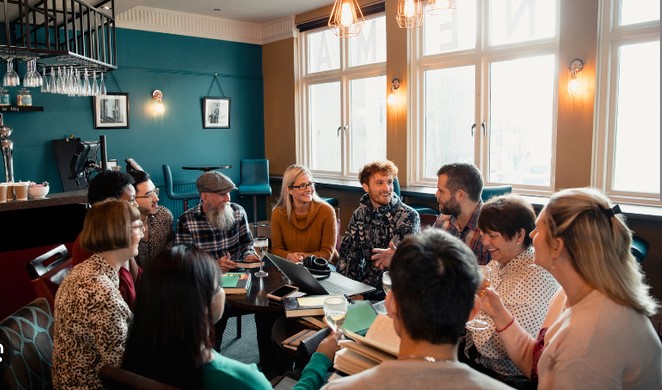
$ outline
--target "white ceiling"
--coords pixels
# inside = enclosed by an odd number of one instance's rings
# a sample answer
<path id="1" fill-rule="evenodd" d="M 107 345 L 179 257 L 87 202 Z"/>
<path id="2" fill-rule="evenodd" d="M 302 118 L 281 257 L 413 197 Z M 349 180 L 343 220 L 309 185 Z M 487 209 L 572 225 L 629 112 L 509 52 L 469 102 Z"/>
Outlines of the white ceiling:
<path id="1" fill-rule="evenodd" d="M 222 18 L 260 24 L 268 22 L 285 17 L 302 13 L 333 4 L 334 0 L 115 0 L 116 15 L 137 6 L 142 6 Z"/>

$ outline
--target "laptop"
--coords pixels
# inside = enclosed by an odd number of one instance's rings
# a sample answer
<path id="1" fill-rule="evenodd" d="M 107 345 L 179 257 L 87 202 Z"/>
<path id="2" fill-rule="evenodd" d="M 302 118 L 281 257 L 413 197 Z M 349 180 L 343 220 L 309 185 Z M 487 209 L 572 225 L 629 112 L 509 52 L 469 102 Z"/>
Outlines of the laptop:
<path id="1" fill-rule="evenodd" d="M 267 258 L 289 279 L 292 284 L 298 287 L 302 291 L 310 295 L 353 295 L 371 292 L 376 290 L 375 287 L 350 279 L 336 272 L 331 272 L 327 279 L 317 280 L 305 266 L 295 264 L 271 253 L 266 253 Z"/>

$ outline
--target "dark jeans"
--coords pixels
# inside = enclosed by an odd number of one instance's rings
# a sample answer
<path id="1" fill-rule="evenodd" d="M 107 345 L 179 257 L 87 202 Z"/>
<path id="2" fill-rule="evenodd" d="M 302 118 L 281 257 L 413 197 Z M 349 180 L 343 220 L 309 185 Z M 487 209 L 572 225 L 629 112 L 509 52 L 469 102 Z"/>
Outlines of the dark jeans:
<path id="1" fill-rule="evenodd" d="M 537 390 L 537 382 L 531 380 L 524 376 L 511 376 L 503 375 L 479 364 L 476 361 L 479 354 L 474 345 L 468 351 L 469 356 L 466 356 L 464 349 L 466 344 L 463 340 L 460 344 L 458 352 L 458 357 L 460 361 L 467 364 L 478 371 L 502 382 L 516 389 L 525 390 Z"/>
<path id="2" fill-rule="evenodd" d="M 262 371 L 268 379 L 278 375 L 281 375 L 287 371 L 292 369 L 293 362 L 284 352 L 281 348 L 273 343 L 271 336 L 273 324 L 279 317 L 283 315 L 281 312 L 256 312 L 254 316 L 255 320 L 258 347 L 260 359 L 260 366 Z M 232 307 L 227 302 L 222 318 L 215 325 L 215 330 L 216 340 L 214 348 L 220 352 L 224 332 L 229 318 L 234 316 L 251 314 L 253 313 Z"/>

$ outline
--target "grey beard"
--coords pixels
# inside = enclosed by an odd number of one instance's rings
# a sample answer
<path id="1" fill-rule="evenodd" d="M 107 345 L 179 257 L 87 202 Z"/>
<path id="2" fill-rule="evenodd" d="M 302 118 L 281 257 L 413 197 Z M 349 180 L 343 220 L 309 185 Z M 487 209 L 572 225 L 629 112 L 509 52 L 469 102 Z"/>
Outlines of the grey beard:
<path id="1" fill-rule="evenodd" d="M 226 206 L 221 209 L 215 209 L 205 213 L 208 222 L 211 226 L 223 231 L 229 230 L 233 228 L 235 224 L 234 212 L 228 203 Z"/>

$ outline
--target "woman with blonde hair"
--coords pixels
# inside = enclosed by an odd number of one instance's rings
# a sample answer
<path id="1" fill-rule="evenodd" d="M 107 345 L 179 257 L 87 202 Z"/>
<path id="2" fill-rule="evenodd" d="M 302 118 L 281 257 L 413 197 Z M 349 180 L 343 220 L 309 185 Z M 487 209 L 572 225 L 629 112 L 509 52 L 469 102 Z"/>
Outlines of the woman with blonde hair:
<path id="1" fill-rule="evenodd" d="M 337 234 L 336 216 L 333 207 L 320 199 L 316 192 L 311 172 L 306 167 L 294 164 L 288 167 L 284 172 L 280 197 L 272 212 L 271 225 L 272 253 L 294 262 L 298 262 L 311 255 L 324 258 L 330 261 L 334 257 Z"/>
<path id="2" fill-rule="evenodd" d="M 539 381 L 539 389 L 569 388 L 660 388 L 662 381 L 662 346 L 648 318 L 657 311 L 657 303 L 650 295 L 638 263 L 630 252 L 632 237 L 618 206 L 611 208 L 608 198 L 595 189 L 569 189 L 555 193 L 537 218 L 536 228 L 531 234 L 535 251 L 535 262 L 551 273 L 563 288 L 553 298 L 537 339 L 533 339 L 507 310 L 494 290 L 488 289 L 480 308 L 491 316 L 510 357 L 524 373 Z"/>

